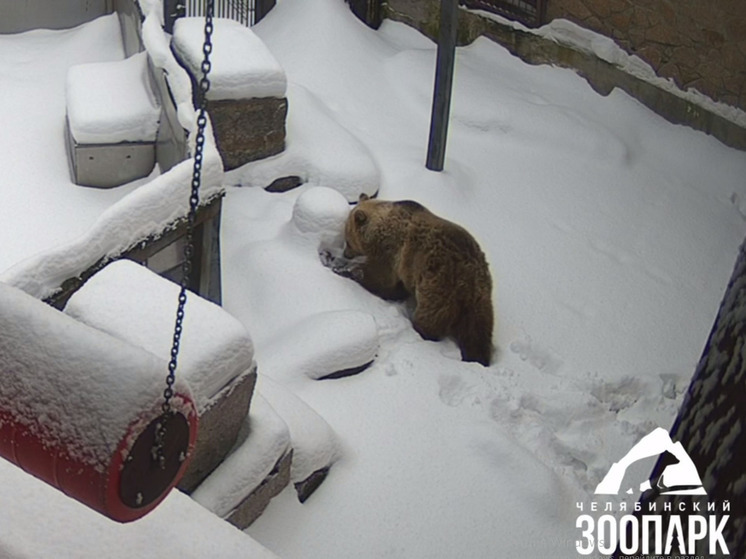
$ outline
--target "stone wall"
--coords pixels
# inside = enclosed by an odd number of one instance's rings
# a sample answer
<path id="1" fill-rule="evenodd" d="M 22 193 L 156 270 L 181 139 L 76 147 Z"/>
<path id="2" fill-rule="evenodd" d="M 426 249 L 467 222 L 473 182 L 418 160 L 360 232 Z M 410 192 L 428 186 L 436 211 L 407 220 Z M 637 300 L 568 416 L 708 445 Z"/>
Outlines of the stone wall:
<path id="1" fill-rule="evenodd" d="M 471 44 L 478 36 L 484 36 L 504 46 L 514 55 L 531 64 L 551 64 L 572 69 L 582 76 L 602 95 L 606 95 L 615 88 L 621 89 L 672 123 L 686 125 L 712 135 L 728 146 L 746 151 L 746 128 L 739 123 L 695 101 L 670 92 L 655 85 L 572 45 L 544 38 L 527 30 L 522 30 L 476 11 L 463 9 L 459 13 L 458 45 Z M 386 0 L 383 6 L 383 17 L 411 25 L 432 39 L 437 41 L 440 9 L 440 0 Z M 604 3 L 608 7 L 622 4 L 626 6 L 659 4 L 667 0 L 549 0 L 549 16 L 557 18 L 557 3 L 572 4 L 574 10 L 581 11 L 579 4 Z M 740 103 L 724 95 L 718 99 L 746 110 L 746 89 L 744 71 L 737 71 L 738 62 L 721 62 L 736 76 L 740 76 Z M 612 12 L 606 17 L 590 13 L 591 23 L 613 18 Z M 746 54 L 745 34 L 740 42 L 730 41 Z M 736 5 L 736 0 L 714 0 L 720 4 Z M 695 1 L 681 0 L 682 4 L 696 5 Z M 372 4 L 382 0 L 365 0 Z M 625 46 L 624 42 L 616 37 L 617 42 Z M 737 28 L 742 22 L 731 25 Z M 658 37 L 651 32 L 649 37 Z M 707 68 L 700 68 L 701 73 Z"/>
<path id="2" fill-rule="evenodd" d="M 746 3 L 742 0 L 713 0 L 706 2 L 702 0 L 548 0 L 546 17 L 548 21 L 558 18 L 567 19 L 614 39 L 627 51 L 639 56 L 653 66 L 659 75 L 673 79 L 681 89 L 694 88 L 718 101 L 746 110 Z"/>

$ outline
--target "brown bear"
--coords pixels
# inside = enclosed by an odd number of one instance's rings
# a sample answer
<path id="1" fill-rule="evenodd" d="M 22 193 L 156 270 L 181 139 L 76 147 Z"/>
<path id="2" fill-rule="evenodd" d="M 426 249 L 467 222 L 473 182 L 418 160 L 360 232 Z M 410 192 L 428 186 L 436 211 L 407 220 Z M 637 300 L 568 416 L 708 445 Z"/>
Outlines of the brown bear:
<path id="1" fill-rule="evenodd" d="M 424 339 L 435 340 L 448 336 L 457 341 L 463 361 L 476 361 L 488 367 L 493 351 L 492 340 L 493 328 L 492 281 L 485 255 L 472 235 L 460 226 L 437 216 L 415 201 L 386 201 L 369 199 L 366 195 L 362 195 L 346 221 L 344 258 L 341 267 L 339 260 L 331 266 L 339 273 L 353 278 L 371 292 L 387 299 L 400 300 L 413 296 L 416 305 L 412 318 L 414 328 Z"/>

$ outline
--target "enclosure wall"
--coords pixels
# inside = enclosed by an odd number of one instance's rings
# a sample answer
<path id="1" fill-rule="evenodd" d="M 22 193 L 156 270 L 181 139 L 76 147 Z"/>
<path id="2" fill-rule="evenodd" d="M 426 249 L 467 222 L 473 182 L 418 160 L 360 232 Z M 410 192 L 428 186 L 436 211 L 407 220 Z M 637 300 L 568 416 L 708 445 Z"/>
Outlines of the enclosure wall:
<path id="1" fill-rule="evenodd" d="M 0 34 L 18 33 L 38 28 L 59 29 L 71 28 L 113 11 L 113 0 L 0 0 Z"/>
<path id="2" fill-rule="evenodd" d="M 562 18 L 570 20 L 590 29 L 613 38 L 627 51 L 637 55 L 653 66 L 659 75 L 673 79 L 681 89 L 694 88 L 718 101 L 746 109 L 746 2 L 738 0 L 678 0 L 674 2 L 667 0 L 548 0 L 547 5 L 547 20 Z"/>

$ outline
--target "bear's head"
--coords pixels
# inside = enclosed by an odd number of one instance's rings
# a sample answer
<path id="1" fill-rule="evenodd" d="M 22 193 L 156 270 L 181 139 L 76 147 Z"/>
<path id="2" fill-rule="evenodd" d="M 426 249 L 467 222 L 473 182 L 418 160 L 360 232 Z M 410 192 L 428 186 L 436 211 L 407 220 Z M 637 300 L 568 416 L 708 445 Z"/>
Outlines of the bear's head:
<path id="1" fill-rule="evenodd" d="M 377 201 L 372 200 L 365 194 L 361 194 L 357 205 L 351 211 L 347 219 L 345 229 L 345 243 L 344 256 L 347 258 L 352 258 L 366 254 L 365 246 L 366 244 L 366 230 L 376 210 L 375 205 L 381 203 Z"/>

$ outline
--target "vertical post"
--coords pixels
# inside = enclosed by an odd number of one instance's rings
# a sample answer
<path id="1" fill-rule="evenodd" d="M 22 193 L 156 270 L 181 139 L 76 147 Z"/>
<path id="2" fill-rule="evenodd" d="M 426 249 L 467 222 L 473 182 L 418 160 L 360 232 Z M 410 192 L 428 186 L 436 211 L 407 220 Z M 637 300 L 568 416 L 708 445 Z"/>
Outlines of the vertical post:
<path id="1" fill-rule="evenodd" d="M 441 0 L 440 26 L 431 120 L 426 168 L 435 171 L 443 171 L 445 155 L 451 99 L 452 85 L 454 69 L 457 28 L 458 0 Z"/>
<path id="2" fill-rule="evenodd" d="M 173 28 L 175 20 L 185 16 L 186 10 L 185 0 L 163 0 L 164 18 L 164 30 L 168 33 L 173 33 Z"/>
<path id="3" fill-rule="evenodd" d="M 254 23 L 258 23 L 276 4 L 276 0 L 256 0 L 255 4 L 255 8 Z"/>

